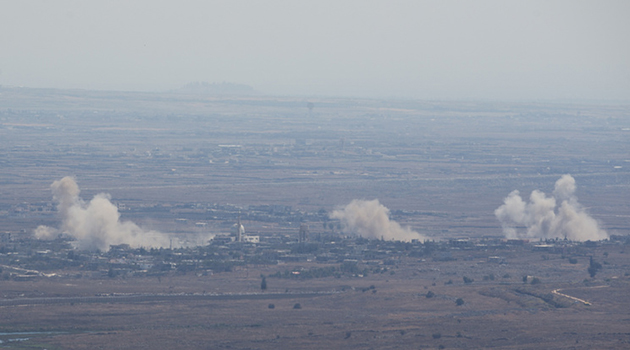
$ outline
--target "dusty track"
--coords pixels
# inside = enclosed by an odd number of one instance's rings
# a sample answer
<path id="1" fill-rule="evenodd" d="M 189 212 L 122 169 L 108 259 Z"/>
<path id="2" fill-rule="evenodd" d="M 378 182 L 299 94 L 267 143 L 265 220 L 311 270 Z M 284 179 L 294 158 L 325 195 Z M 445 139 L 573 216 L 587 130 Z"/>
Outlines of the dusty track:
<path id="1" fill-rule="evenodd" d="M 552 291 L 553 294 L 565 297 L 575 301 L 583 303 L 583 304 L 588 306 L 592 305 L 592 303 L 588 301 L 575 297 L 562 293 L 559 292 L 563 289 L 556 289 Z M 602 285 L 602 286 L 589 287 L 592 288 L 601 288 L 610 287 L 606 285 Z"/>

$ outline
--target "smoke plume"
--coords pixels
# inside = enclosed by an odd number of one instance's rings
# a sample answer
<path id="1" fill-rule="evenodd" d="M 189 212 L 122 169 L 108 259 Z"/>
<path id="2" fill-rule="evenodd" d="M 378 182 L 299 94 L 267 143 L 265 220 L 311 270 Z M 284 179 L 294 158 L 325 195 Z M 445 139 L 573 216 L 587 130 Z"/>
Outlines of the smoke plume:
<path id="1" fill-rule="evenodd" d="M 98 250 L 105 251 L 109 250 L 110 245 L 127 244 L 134 248 L 143 247 L 169 247 L 170 239 L 166 234 L 150 230 L 145 230 L 130 221 L 120 221 L 120 214 L 117 207 L 111 203 L 109 194 L 98 194 L 89 202 L 83 201 L 79 196 L 80 191 L 78 185 L 72 177 L 64 177 L 51 185 L 54 200 L 57 204 L 57 210 L 62 219 L 62 226 L 60 230 L 40 225 L 34 232 L 37 239 L 50 239 L 55 237 L 60 233 L 77 239 L 80 249 L 93 251 Z"/>
<path id="2" fill-rule="evenodd" d="M 381 239 L 388 240 L 411 241 L 412 239 L 423 240 L 427 238 L 407 227 L 403 229 L 397 222 L 391 221 L 389 217 L 390 211 L 376 199 L 371 201 L 361 200 L 354 200 L 343 208 L 333 211 L 329 217 L 341 220 L 344 230 L 368 239 Z"/>
<path id="3" fill-rule="evenodd" d="M 555 184 L 555 188 L 551 197 L 547 197 L 543 192 L 536 190 L 532 191 L 528 204 L 521 197 L 518 190 L 512 191 L 504 200 L 504 204 L 495 210 L 495 215 L 502 225 L 504 234 L 508 238 L 565 238 L 576 241 L 599 240 L 608 238 L 608 234 L 600 228 L 598 222 L 588 214 L 578 202 L 575 193 L 576 187 L 574 178 L 568 174 L 562 176 Z"/>

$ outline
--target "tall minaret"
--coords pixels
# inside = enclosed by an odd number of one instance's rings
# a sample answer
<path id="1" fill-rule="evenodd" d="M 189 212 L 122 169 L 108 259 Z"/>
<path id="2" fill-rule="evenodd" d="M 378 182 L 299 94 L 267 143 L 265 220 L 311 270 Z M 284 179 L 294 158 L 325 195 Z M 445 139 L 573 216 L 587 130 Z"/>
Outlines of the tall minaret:
<path id="1" fill-rule="evenodd" d="M 245 232 L 243 225 L 241 223 L 241 215 L 239 211 L 237 226 L 236 235 L 236 241 L 238 242 L 242 242 L 243 236 Z"/>

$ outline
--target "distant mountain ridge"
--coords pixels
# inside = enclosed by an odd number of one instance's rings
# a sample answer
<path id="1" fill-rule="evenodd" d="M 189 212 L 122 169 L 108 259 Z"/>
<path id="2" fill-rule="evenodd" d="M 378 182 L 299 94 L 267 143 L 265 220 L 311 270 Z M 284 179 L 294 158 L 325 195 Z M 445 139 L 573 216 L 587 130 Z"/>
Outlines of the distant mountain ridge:
<path id="1" fill-rule="evenodd" d="M 226 82 L 219 83 L 197 82 L 192 82 L 181 87 L 181 88 L 170 91 L 176 93 L 209 95 L 250 95 L 257 94 L 257 91 L 251 86 L 244 84 L 238 84 Z"/>

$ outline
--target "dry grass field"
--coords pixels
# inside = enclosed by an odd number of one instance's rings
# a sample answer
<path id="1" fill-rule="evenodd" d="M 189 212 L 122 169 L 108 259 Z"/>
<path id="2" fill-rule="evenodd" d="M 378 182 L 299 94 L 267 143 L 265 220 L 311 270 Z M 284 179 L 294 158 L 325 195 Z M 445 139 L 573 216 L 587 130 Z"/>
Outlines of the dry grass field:
<path id="1" fill-rule="evenodd" d="M 31 281 L 2 281 L 0 287 L 4 299 L 19 300 L 22 305 L 0 306 L 0 347 L 28 349 L 393 349 L 466 349 L 489 348 L 516 349 L 617 349 L 630 347 L 630 300 L 627 293 L 630 287 L 630 277 L 619 272 L 630 271 L 630 262 L 622 246 L 597 247 L 597 256 L 609 251 L 604 269 L 592 280 L 586 272 L 587 259 L 571 264 L 556 255 L 542 259 L 540 253 L 522 251 L 509 256 L 507 264 L 489 263 L 483 258 L 461 259 L 467 254 L 457 255 L 458 260 L 443 262 L 402 259 L 386 273 L 357 277 L 306 279 L 267 278 L 268 290 L 260 292 L 260 274 L 269 275 L 278 271 L 316 268 L 322 264 L 306 263 L 297 265 L 251 266 L 233 272 L 202 276 L 192 274 L 151 277 L 100 279 L 43 278 Z M 123 295 L 155 294 L 161 296 L 147 300 L 109 299 L 103 295 Z M 559 296 L 549 297 L 555 289 L 572 296 L 587 300 L 590 306 Z M 539 284 L 522 284 L 523 273 L 541 277 Z M 102 299 L 82 302 L 77 297 L 100 295 Z M 49 304 L 29 304 L 29 300 L 50 300 Z M 463 283 L 463 275 L 475 280 L 469 284 Z M 334 292 L 327 294 L 299 294 L 306 292 Z M 455 304 L 460 297 L 463 305 Z M 483 277 L 493 275 L 493 280 Z"/>

